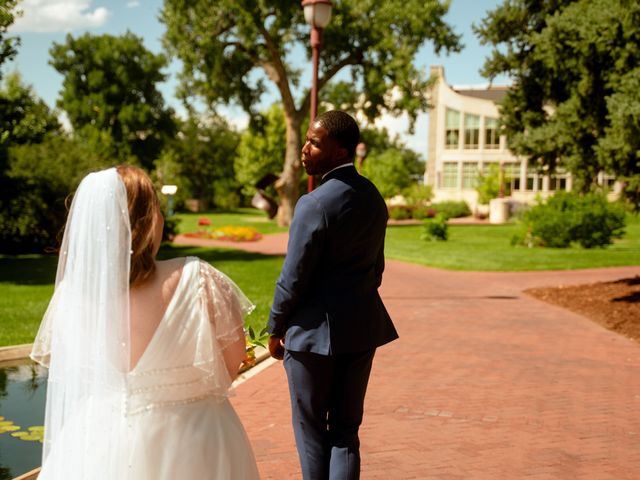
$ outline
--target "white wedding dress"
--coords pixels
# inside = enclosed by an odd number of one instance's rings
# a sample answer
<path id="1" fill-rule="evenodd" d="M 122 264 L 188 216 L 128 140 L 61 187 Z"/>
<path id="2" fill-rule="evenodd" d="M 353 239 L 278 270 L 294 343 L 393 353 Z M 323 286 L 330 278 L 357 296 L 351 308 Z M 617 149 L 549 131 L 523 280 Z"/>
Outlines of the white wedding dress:
<path id="1" fill-rule="evenodd" d="M 126 389 L 88 398 L 80 408 L 64 420 L 59 435 L 51 443 L 39 480 L 122 480 L 184 480 L 209 479 L 231 480 L 258 479 L 258 472 L 250 444 L 240 421 L 227 398 L 231 381 L 225 368 L 222 352 L 226 346 L 243 335 L 242 316 L 252 306 L 231 280 L 205 262 L 188 256 L 172 300 L 140 360 L 126 376 Z M 56 377 L 50 378 L 50 387 L 55 388 Z M 53 374 L 55 358 L 52 354 L 51 363 Z"/>

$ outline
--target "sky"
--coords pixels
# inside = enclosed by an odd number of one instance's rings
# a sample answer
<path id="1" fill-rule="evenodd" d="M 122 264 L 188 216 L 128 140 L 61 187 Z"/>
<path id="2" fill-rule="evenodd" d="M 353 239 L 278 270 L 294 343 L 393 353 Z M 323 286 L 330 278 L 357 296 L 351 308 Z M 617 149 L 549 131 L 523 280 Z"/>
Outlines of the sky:
<path id="1" fill-rule="evenodd" d="M 165 27 L 157 19 L 163 0 L 22 0 L 19 7 L 24 13 L 9 30 L 22 39 L 17 58 L 3 67 L 3 72 L 18 70 L 23 78 L 48 105 L 54 107 L 62 85 L 62 78 L 49 63 L 49 50 L 54 42 L 63 43 L 67 34 L 78 36 L 84 33 L 121 35 L 129 30 L 143 39 L 146 48 L 155 53 L 163 52 L 161 40 Z M 465 47 L 461 53 L 437 56 L 428 42 L 415 57 L 415 65 L 427 73 L 431 65 L 444 65 L 446 81 L 452 85 L 478 85 L 487 84 L 487 80 L 480 76 L 479 70 L 490 52 L 490 47 L 480 45 L 472 30 L 472 23 L 479 23 L 487 11 L 495 8 L 503 0 L 452 0 L 450 9 L 445 19 L 461 37 Z M 386 127 L 391 133 L 400 135 L 405 144 L 426 158 L 428 131 L 427 113 L 419 115 L 413 136 L 407 133 L 408 119 L 385 116 L 378 120 L 376 125 Z M 185 111 L 174 95 L 177 84 L 176 75 L 180 68 L 180 63 L 174 59 L 164 72 L 168 74 L 167 81 L 159 86 L 167 104 L 180 113 Z M 218 111 L 240 130 L 246 126 L 247 118 L 242 109 L 230 107 Z M 311 63 L 302 55 L 295 55 L 293 61 L 298 61 L 305 72 L 300 84 L 307 85 L 311 76 Z M 266 108 L 278 98 L 274 89 L 263 98 L 261 107 Z M 508 78 L 501 77 L 494 80 L 494 84 L 503 85 L 508 83 Z"/>

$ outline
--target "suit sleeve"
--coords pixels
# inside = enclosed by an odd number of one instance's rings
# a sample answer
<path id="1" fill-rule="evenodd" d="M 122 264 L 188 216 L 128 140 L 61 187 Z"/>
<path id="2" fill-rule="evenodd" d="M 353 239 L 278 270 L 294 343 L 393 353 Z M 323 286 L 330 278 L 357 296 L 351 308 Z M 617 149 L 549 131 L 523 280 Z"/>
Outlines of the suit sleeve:
<path id="1" fill-rule="evenodd" d="M 270 313 L 268 323 L 268 330 L 272 335 L 283 337 L 287 328 L 288 320 L 293 312 L 307 293 L 317 267 L 325 239 L 326 231 L 326 218 L 320 204 L 310 195 L 304 195 L 298 201 L 290 229 L 287 253 L 282 270 L 276 285 L 273 304 Z"/>

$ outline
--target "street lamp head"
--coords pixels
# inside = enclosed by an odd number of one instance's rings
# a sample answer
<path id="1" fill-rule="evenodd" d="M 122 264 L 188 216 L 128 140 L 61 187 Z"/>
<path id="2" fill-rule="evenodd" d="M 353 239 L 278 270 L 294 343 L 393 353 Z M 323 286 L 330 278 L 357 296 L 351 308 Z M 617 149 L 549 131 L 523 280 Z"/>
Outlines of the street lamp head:
<path id="1" fill-rule="evenodd" d="M 178 187 L 175 185 L 163 185 L 161 188 L 161 193 L 167 195 L 174 195 L 177 191 Z"/>
<path id="2" fill-rule="evenodd" d="M 311 27 L 323 29 L 327 26 L 331 18 L 332 6 L 333 6 L 330 0 L 303 0 L 302 4 L 304 11 L 305 20 Z"/>

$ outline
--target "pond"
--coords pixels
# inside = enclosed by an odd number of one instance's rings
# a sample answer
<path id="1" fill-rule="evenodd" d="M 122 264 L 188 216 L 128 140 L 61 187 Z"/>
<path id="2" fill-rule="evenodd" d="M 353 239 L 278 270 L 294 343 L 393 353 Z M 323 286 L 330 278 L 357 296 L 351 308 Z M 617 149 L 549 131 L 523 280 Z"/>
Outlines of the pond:
<path id="1" fill-rule="evenodd" d="M 28 361 L 24 362 L 0 365 L 0 480 L 8 480 L 34 469 L 41 464 L 42 446 L 41 440 L 46 396 L 46 369 Z"/>

